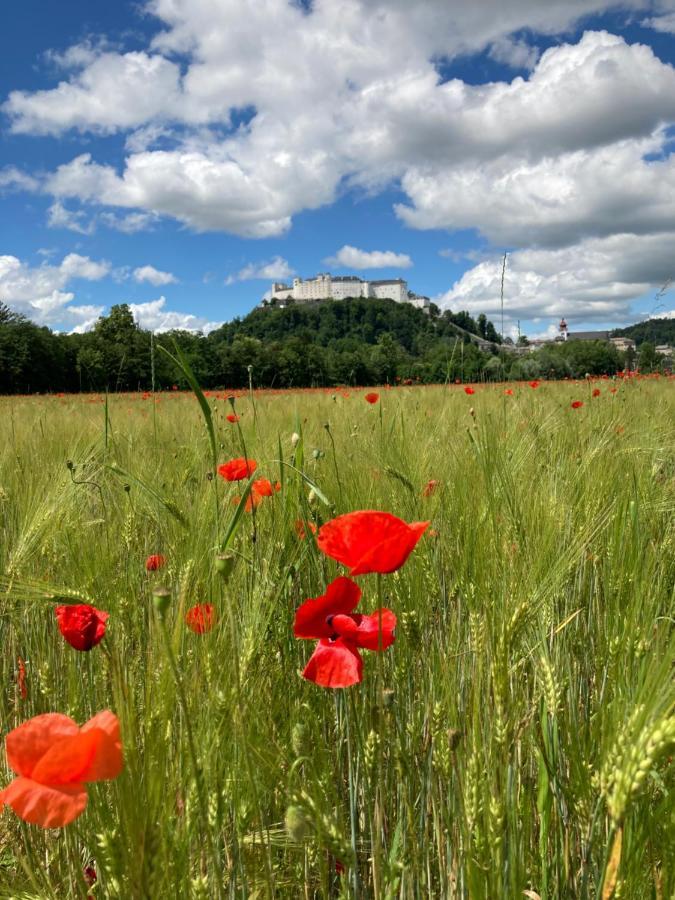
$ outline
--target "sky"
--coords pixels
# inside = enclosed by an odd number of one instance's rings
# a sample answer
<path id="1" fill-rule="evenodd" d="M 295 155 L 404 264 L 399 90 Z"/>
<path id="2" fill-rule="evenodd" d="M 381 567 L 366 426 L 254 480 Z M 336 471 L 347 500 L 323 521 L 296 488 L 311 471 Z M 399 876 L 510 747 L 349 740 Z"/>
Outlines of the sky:
<path id="1" fill-rule="evenodd" d="M 104 4 L 81 0 L 25 0 L 4 13 L 0 33 L 0 301 L 54 330 L 86 331 L 115 303 L 129 303 L 140 325 L 159 331 L 174 327 L 208 331 L 253 309 L 274 282 L 328 271 L 371 279 L 404 277 L 412 290 L 453 311 L 484 312 L 502 330 L 501 279 L 505 252 L 503 333 L 553 334 L 562 315 L 574 329 L 619 326 L 675 312 L 675 63 L 675 0 L 480 0 L 121 0 Z"/>

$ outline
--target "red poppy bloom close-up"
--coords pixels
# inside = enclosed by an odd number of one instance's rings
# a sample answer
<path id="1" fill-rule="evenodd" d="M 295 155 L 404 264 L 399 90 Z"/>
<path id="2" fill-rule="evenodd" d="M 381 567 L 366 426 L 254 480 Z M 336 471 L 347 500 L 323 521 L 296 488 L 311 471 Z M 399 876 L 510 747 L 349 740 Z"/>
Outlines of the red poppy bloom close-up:
<path id="1" fill-rule="evenodd" d="M 571 408 L 574 409 L 578 409 L 582 407 L 583 405 L 583 401 L 578 400 L 571 402 Z"/>
<path id="2" fill-rule="evenodd" d="M 363 663 L 359 650 L 364 649 L 376 651 L 387 649 L 395 640 L 396 616 L 391 610 L 384 608 L 369 615 L 353 613 L 361 597 L 361 591 L 356 583 L 345 577 L 339 577 L 328 585 L 324 595 L 306 600 L 296 611 L 294 633 L 297 638 L 319 640 L 315 650 L 302 673 L 303 677 L 323 687 L 344 688 L 360 682 L 362 678 Z"/>
<path id="3" fill-rule="evenodd" d="M 39 715 L 27 721 L 9 733 L 6 738 L 7 763 L 18 776 L 0 794 L 0 804 L 8 804 L 21 819 L 45 828 L 63 827 L 78 817 L 85 809 L 88 799 L 86 783 L 117 778 L 123 767 L 123 761 L 118 718 L 111 712 L 107 710 L 99 713 L 80 728 L 67 716 L 57 713 Z"/>
<path id="4" fill-rule="evenodd" d="M 218 467 L 218 474 L 226 480 L 230 482 L 247 479 L 257 468 L 256 460 L 243 458 L 231 459 Z"/>
<path id="5" fill-rule="evenodd" d="M 166 558 L 161 554 L 155 554 L 148 556 L 145 562 L 145 567 L 147 571 L 155 571 L 163 567 L 166 562 Z"/>
<path id="6" fill-rule="evenodd" d="M 388 513 L 375 511 L 357 511 L 340 516 L 324 524 L 319 530 L 317 545 L 328 556 L 349 567 L 352 576 L 374 573 L 387 574 L 397 570 L 403 565 L 430 523 L 426 522 L 407 523 L 399 518 Z"/>
<path id="7" fill-rule="evenodd" d="M 233 413 L 231 413 L 226 415 L 226 417 L 227 421 L 233 424 L 238 422 L 239 420 L 239 416 Z"/>
<path id="8" fill-rule="evenodd" d="M 202 634 L 211 630 L 216 622 L 215 607 L 209 603 L 195 605 L 186 612 L 185 619 L 186 624 L 189 629 L 198 634 Z"/>
<path id="9" fill-rule="evenodd" d="M 471 395 L 475 394 L 475 389 L 469 386 L 465 386 L 464 390 L 467 395 Z"/>
<path id="10" fill-rule="evenodd" d="M 280 484 L 277 482 L 274 486 L 267 478 L 261 478 L 255 480 L 252 484 L 252 491 L 261 497 L 271 497 L 274 493 L 280 489 Z"/>
<path id="11" fill-rule="evenodd" d="M 379 394 L 376 392 L 370 392 L 366 394 L 364 399 L 370 404 L 374 404 L 378 402 L 379 398 Z"/>
<path id="12" fill-rule="evenodd" d="M 89 604 L 78 604 L 74 605 L 63 605 L 56 607 L 55 612 L 59 629 L 64 638 L 71 646 L 80 651 L 89 651 L 101 641 L 105 633 L 109 613 L 99 610 Z"/>

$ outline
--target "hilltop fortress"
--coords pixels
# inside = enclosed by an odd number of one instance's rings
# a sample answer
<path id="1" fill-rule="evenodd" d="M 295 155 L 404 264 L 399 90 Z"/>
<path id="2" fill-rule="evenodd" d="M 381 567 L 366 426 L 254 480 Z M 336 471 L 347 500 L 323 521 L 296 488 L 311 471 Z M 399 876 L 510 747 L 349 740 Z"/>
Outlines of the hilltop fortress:
<path id="1" fill-rule="evenodd" d="M 388 299 L 401 303 L 408 303 L 418 308 L 428 311 L 429 298 L 415 294 L 408 290 L 407 282 L 401 279 L 366 281 L 355 275 L 333 276 L 327 273 L 320 273 L 315 277 L 307 280 L 297 277 L 293 279 L 292 286 L 281 283 L 273 283 L 269 297 L 262 301 L 261 306 L 271 305 L 283 307 L 292 302 L 297 304 L 317 302 L 323 300 L 339 300 L 358 297 Z"/>

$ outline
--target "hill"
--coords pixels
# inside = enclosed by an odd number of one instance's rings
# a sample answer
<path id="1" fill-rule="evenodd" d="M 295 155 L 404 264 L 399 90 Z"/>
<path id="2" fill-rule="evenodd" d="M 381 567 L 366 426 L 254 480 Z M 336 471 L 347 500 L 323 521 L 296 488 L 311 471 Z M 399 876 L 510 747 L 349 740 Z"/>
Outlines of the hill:
<path id="1" fill-rule="evenodd" d="M 630 338 L 635 341 L 638 347 L 644 342 L 648 342 L 657 345 L 667 344 L 675 347 L 675 318 L 655 318 L 620 329 L 614 331 L 612 336 L 621 336 Z"/>

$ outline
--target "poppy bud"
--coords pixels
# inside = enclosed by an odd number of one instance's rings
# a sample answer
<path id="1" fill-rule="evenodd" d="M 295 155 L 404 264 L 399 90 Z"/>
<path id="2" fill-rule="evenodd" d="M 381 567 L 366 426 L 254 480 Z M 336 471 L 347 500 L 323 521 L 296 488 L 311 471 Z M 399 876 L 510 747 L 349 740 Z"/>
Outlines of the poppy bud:
<path id="1" fill-rule="evenodd" d="M 287 810 L 285 817 L 285 825 L 287 833 L 292 840 L 300 843 L 312 835 L 312 824 L 311 820 L 303 808 L 295 805 L 290 805 Z"/>
<path id="2" fill-rule="evenodd" d="M 316 502 L 317 498 L 316 492 L 312 489 L 311 489 L 308 496 L 308 502 L 311 506 L 312 505 Z"/>
<path id="3" fill-rule="evenodd" d="M 225 581 L 229 580 L 235 565 L 236 559 L 235 555 L 231 552 L 228 551 L 221 554 L 216 555 L 215 562 L 215 568 L 218 573 Z"/>
<path id="4" fill-rule="evenodd" d="M 153 603 L 158 614 L 163 619 L 170 604 L 171 600 L 171 593 L 166 587 L 158 587 L 153 590 Z"/>
<path id="5" fill-rule="evenodd" d="M 291 436 L 290 442 L 292 447 L 295 449 L 300 441 L 300 436 L 298 433 L 294 432 Z"/>

